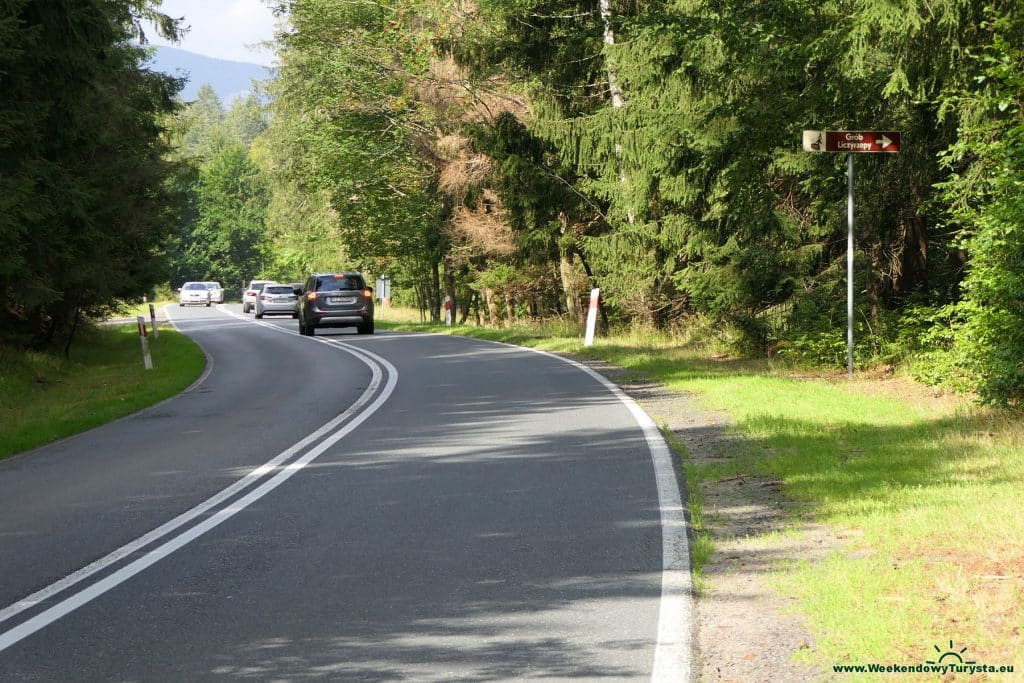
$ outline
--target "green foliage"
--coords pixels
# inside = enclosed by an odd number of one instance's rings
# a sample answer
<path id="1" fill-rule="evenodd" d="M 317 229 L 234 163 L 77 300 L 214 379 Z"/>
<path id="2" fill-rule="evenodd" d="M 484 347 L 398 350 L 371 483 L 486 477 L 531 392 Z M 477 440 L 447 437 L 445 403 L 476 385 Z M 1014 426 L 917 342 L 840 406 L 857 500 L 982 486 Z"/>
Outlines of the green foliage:
<path id="1" fill-rule="evenodd" d="M 210 85 L 200 87 L 196 100 L 183 108 L 172 122 L 174 157 L 182 161 L 183 172 L 173 181 L 185 200 L 177 230 L 167 249 L 171 284 L 178 286 L 186 280 L 217 280 L 230 289 L 243 287 L 249 279 L 264 274 L 271 257 L 266 254 L 271 240 L 265 229 L 269 200 L 269 180 L 248 149 L 267 128 L 267 115 L 255 93 L 235 99 L 227 113 Z"/>
<path id="2" fill-rule="evenodd" d="M 432 194 L 435 179 L 431 168 L 422 161 L 415 145 L 425 129 L 425 115 L 412 98 L 410 79 L 426 67 L 429 14 L 413 2 L 340 2 L 333 0 L 297 0 L 286 3 L 292 31 L 280 37 L 279 55 L 281 63 L 278 79 L 269 87 L 273 117 L 264 148 L 265 164 L 273 176 L 275 216 L 316 215 L 309 225 L 276 226 L 275 236 L 282 263 L 310 266 L 331 262 L 335 267 L 362 268 L 375 273 L 400 270 L 416 272 L 422 281 L 439 263 L 446 243 L 440 232 L 439 207 Z M 426 33 L 409 30 L 414 23 L 421 25 Z"/>
<path id="3" fill-rule="evenodd" d="M 840 156 L 799 151 L 801 129 L 889 129 L 903 132 L 904 148 L 899 155 L 859 155 L 856 165 L 857 226 L 855 237 L 858 362 L 896 363 L 918 355 L 922 375 L 976 389 L 989 401 L 1019 402 L 1022 369 L 1021 250 L 1021 8 L 1009 0 L 866 0 L 851 4 L 785 0 L 663 0 L 647 4 L 613 3 L 605 16 L 593 0 L 484 0 L 473 8 L 421 0 L 295 0 L 283 3 L 293 28 L 281 37 L 282 75 L 271 87 L 274 116 L 259 163 L 272 178 L 275 236 L 272 262 L 283 268 L 338 258 L 389 272 L 414 287 L 420 301 L 438 296 L 441 263 L 450 293 L 457 277 L 493 294 L 529 287 L 529 297 L 573 299 L 575 258 L 601 288 L 610 319 L 665 328 L 698 314 L 737 335 L 734 346 L 747 354 L 781 353 L 797 360 L 844 364 L 846 163 Z M 439 178 L 449 160 L 436 143 L 446 136 L 470 141 L 456 152 L 486 157 L 487 176 L 446 195 Z M 476 248 L 453 228 L 462 209 L 507 228 L 501 250 Z M 478 113 L 464 104 L 471 98 L 487 107 L 502 99 L 527 105 Z M 451 55 L 470 77 L 440 60 Z"/>
<path id="4" fill-rule="evenodd" d="M 1020 404 L 1024 399 L 1024 194 L 1024 73 L 1020 68 L 1024 55 L 1024 10 L 1012 3 L 1005 7 L 993 6 L 984 28 L 992 32 L 992 42 L 975 53 L 969 63 L 977 70 L 972 88 L 949 98 L 946 106 L 962 108 L 966 113 L 957 143 L 944 155 L 944 162 L 954 173 L 941 187 L 953 221 L 960 225 L 958 245 L 970 256 L 970 266 L 962 285 L 963 299 L 955 309 L 956 320 L 942 379 L 975 387 L 985 401 L 1003 404 Z"/>
<path id="5" fill-rule="evenodd" d="M 264 224 L 268 198 L 265 182 L 258 167 L 249 157 L 247 149 L 239 144 L 224 146 L 201 169 L 196 190 L 198 219 L 191 237 L 192 243 L 186 248 L 196 263 L 203 264 L 204 279 L 218 280 L 227 287 L 244 287 L 246 281 L 263 270 L 262 244 L 265 238 Z"/>
<path id="6" fill-rule="evenodd" d="M 8 0 L 0 4 L 0 186 L 0 240 L 5 246 L 0 258 L 0 328 L 44 344 L 74 331 L 80 314 L 101 314 L 122 299 L 140 296 L 163 277 L 160 250 L 174 224 L 177 196 L 167 180 L 175 175 L 175 166 L 164 158 L 167 150 L 160 123 L 175 107 L 173 98 L 181 84 L 170 77 L 142 69 L 145 51 L 129 42 L 147 17 L 159 19 L 158 31 L 174 36 L 174 22 L 156 13 L 150 2 L 120 0 Z"/>

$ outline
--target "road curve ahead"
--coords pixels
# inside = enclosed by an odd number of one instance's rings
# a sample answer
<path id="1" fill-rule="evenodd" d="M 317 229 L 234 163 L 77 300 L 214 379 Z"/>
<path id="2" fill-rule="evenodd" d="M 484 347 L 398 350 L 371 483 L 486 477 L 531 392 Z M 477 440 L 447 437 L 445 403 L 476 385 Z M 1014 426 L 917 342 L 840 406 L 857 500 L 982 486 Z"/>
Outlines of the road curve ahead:
<path id="1" fill-rule="evenodd" d="M 304 339 L 291 319 L 255 321 L 233 305 L 214 309 L 169 309 L 179 328 L 197 340 L 212 359 L 208 375 L 188 392 L 129 418 L 0 463 L 0 680 L 496 680 L 543 679 L 689 680 L 688 556 L 678 494 L 664 445 L 644 415 L 582 368 L 537 352 L 457 337 L 390 334 L 360 336 L 343 329 Z"/>

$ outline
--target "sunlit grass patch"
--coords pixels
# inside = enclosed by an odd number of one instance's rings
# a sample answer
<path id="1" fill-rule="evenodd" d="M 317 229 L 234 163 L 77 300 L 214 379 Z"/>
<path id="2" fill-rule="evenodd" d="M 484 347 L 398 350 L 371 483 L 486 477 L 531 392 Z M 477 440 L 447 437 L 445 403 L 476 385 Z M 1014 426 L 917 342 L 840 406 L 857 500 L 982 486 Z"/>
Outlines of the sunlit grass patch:
<path id="1" fill-rule="evenodd" d="M 160 329 L 159 338 L 148 337 L 155 369 L 147 372 L 143 367 L 141 349 L 136 324 L 83 330 L 71 350 L 70 359 L 65 359 L 60 348 L 43 353 L 6 347 L 0 353 L 0 457 L 26 450 L 107 422 L 157 402 L 182 390 L 197 378 L 205 366 L 204 354 L 192 341 L 170 328 Z"/>

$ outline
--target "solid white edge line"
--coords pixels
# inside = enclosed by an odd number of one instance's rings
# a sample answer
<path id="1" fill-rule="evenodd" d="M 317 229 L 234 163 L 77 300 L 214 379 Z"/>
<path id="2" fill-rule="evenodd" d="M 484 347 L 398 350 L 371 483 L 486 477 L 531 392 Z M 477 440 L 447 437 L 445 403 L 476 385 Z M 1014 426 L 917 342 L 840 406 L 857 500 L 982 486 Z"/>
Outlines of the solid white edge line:
<path id="1" fill-rule="evenodd" d="M 526 349 L 566 362 L 591 375 L 625 405 L 641 428 L 648 446 L 656 477 L 662 532 L 662 591 L 659 612 L 657 641 L 651 677 L 651 681 L 671 683 L 691 680 L 692 636 L 694 626 L 692 598 L 693 592 L 688 540 L 688 527 L 670 451 L 663 436 L 651 417 L 619 387 L 601 374 L 579 362 L 537 349 Z"/>
<path id="2" fill-rule="evenodd" d="M 255 498 L 250 498 L 255 491 L 226 509 L 235 511 L 209 527 L 208 521 L 218 518 L 222 511 L 215 514 L 205 522 L 182 534 L 106 578 L 70 597 L 22 624 L 0 635 L 0 652 L 112 588 L 150 565 L 158 559 L 217 525 L 278 486 L 374 413 L 392 393 L 397 382 L 397 369 L 387 361 L 372 353 L 390 372 L 384 390 L 363 414 L 355 415 L 381 385 L 382 372 L 379 367 L 351 349 L 330 344 L 352 355 L 371 368 L 372 378 L 369 386 L 350 407 L 306 437 L 230 486 L 205 501 L 157 528 L 85 567 L 12 604 L 0 612 L 1 623 L 84 580 L 186 524 L 262 478 L 297 452 L 354 415 L 352 422 L 327 438 L 319 445 L 281 471 L 288 474 L 281 479 L 281 473 L 267 482 L 278 482 L 266 490 L 266 484 L 255 490 L 265 492 Z M 205 529 L 145 565 L 139 563 L 200 528 Z M 134 572 L 123 574 L 128 567 L 138 567 Z M 111 584 L 112 577 L 123 577 Z M 97 592 L 96 586 L 107 586 Z"/>
<path id="3" fill-rule="evenodd" d="M 692 658 L 694 625 L 693 592 L 687 523 L 670 450 L 656 424 L 637 402 L 626 394 L 621 388 L 596 371 L 577 361 L 543 350 L 496 341 L 466 337 L 473 340 L 531 352 L 556 359 L 575 367 L 591 376 L 627 407 L 644 434 L 656 478 L 662 534 L 662 587 L 659 609 L 658 632 L 651 677 L 657 683 L 676 683 L 693 680 Z M 450 337 L 455 335 L 432 333 L 414 333 L 407 335 L 425 334 L 442 337 Z"/>

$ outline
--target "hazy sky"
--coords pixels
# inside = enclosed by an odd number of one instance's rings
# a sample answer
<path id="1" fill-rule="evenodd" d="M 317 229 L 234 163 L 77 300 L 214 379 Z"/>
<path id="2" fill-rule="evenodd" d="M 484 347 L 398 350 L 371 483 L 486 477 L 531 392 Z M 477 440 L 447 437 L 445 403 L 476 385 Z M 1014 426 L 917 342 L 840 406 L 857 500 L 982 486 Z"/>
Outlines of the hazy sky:
<path id="1" fill-rule="evenodd" d="M 273 38 L 275 19 L 263 0 L 163 0 L 159 10 L 175 18 L 184 17 L 183 25 L 192 27 L 179 44 L 172 44 L 146 32 L 153 45 L 168 45 L 211 57 L 271 66 L 275 57 L 271 51 L 259 49 L 256 44 Z"/>

